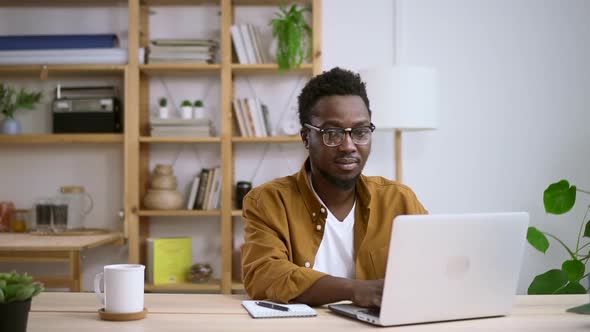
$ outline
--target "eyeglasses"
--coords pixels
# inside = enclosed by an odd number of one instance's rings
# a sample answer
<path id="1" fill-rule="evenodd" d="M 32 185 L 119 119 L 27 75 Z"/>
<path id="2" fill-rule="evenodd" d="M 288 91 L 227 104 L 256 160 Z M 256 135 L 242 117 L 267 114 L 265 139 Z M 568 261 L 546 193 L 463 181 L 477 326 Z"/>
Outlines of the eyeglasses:
<path id="1" fill-rule="evenodd" d="M 352 128 L 324 128 L 324 129 L 314 126 L 310 124 L 304 124 L 304 126 L 310 129 L 317 131 L 322 135 L 323 143 L 327 146 L 331 147 L 335 147 L 341 145 L 345 141 L 345 137 L 346 133 L 349 133 L 353 143 L 357 145 L 365 145 L 369 143 L 371 139 L 372 133 L 376 128 L 372 123 L 368 126 L 363 126 Z"/>

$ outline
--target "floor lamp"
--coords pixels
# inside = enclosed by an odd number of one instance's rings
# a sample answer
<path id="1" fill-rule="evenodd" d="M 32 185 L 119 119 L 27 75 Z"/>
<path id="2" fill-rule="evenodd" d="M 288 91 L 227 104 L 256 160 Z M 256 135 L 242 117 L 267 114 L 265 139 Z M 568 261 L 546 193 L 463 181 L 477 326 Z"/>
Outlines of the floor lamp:
<path id="1" fill-rule="evenodd" d="M 372 121 L 379 130 L 395 131 L 394 140 L 395 152 L 394 159 L 396 180 L 402 183 L 402 131 L 410 131 L 435 129 L 437 125 L 436 114 L 438 110 L 436 72 L 432 67 L 404 66 L 394 66 L 374 67 L 359 71 L 362 80 L 365 81 L 372 114 Z"/>

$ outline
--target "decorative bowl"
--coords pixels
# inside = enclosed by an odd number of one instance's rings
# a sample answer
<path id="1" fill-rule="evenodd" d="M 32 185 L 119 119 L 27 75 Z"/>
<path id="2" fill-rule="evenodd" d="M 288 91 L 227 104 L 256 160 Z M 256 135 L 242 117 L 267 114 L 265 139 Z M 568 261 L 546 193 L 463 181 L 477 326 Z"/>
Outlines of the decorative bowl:
<path id="1" fill-rule="evenodd" d="M 173 174 L 173 170 L 172 165 L 168 164 L 157 164 L 154 169 L 153 174 L 156 175 L 171 175 Z"/>
<path id="2" fill-rule="evenodd" d="M 196 263 L 191 266 L 187 277 L 190 281 L 194 283 L 203 283 L 208 282 L 212 274 L 212 269 L 209 263 Z"/>
<path id="3" fill-rule="evenodd" d="M 158 189 L 175 190 L 177 187 L 177 181 L 175 176 L 169 175 L 154 175 L 151 179 L 151 189 Z"/>
<path id="4" fill-rule="evenodd" d="M 173 210 L 180 209 L 183 204 L 183 197 L 181 193 L 177 191 L 173 190 L 168 190 L 148 189 L 147 193 L 144 198 L 143 202 L 145 207 L 149 209 L 158 210 Z"/>

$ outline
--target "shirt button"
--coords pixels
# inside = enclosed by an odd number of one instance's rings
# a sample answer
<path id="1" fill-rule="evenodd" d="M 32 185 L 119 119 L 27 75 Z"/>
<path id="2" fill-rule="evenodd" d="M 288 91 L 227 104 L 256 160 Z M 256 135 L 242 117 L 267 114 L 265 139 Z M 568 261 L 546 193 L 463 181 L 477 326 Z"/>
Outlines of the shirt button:
<path id="1" fill-rule="evenodd" d="M 321 213 L 324 213 L 325 211 L 325 209 L 323 207 L 320 209 Z"/>
<path id="2" fill-rule="evenodd" d="M 317 224 L 316 229 L 319 231 L 321 231 L 322 227 L 320 224 Z"/>
<path id="3" fill-rule="evenodd" d="M 304 266 L 307 268 L 308 268 L 312 265 L 308 262 L 305 262 Z"/>
<path id="4" fill-rule="evenodd" d="M 312 216 L 315 217 L 316 215 L 315 211 L 313 214 L 312 212 Z"/>

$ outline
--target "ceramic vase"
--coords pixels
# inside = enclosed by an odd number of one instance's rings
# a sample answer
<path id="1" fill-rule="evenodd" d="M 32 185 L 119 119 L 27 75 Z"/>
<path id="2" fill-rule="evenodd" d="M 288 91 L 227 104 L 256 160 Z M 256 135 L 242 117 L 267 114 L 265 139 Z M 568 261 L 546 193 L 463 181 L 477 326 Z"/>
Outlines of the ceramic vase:
<path id="1" fill-rule="evenodd" d="M 5 118 L 2 122 L 1 131 L 3 134 L 14 135 L 20 134 L 22 132 L 22 128 L 20 122 L 17 120 L 13 118 Z"/>

